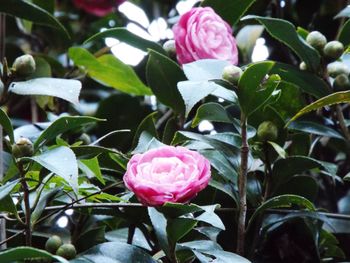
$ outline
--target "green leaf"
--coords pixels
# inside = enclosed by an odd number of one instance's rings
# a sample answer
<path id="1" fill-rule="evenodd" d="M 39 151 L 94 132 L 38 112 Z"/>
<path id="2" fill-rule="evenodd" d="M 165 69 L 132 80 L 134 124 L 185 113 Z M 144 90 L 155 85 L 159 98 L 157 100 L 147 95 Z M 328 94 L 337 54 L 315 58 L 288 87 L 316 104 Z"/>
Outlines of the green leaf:
<path id="1" fill-rule="evenodd" d="M 0 188 L 0 211 L 5 212 L 9 212 L 15 214 L 17 214 L 17 210 L 15 205 L 10 195 L 10 194 L 15 187 L 16 187 L 19 181 L 19 179 L 16 179 L 16 180 L 9 182 L 4 185 L 3 184 Z"/>
<path id="2" fill-rule="evenodd" d="M 60 134 L 89 124 L 96 123 L 97 121 L 101 121 L 101 119 L 93 118 L 95 117 L 81 116 L 65 116 L 59 118 L 52 123 L 49 127 L 45 129 L 35 142 L 34 147 L 35 149 L 39 147 L 49 141 L 55 138 Z"/>
<path id="3" fill-rule="evenodd" d="M 33 0 L 33 3 L 38 6 L 44 9 L 50 13 L 52 14 L 54 13 L 55 5 L 55 0 Z"/>
<path id="4" fill-rule="evenodd" d="M 283 81 L 293 84 L 299 87 L 302 91 L 307 93 L 317 98 L 329 95 L 330 91 L 328 86 L 325 81 L 320 78 L 314 74 L 310 73 L 311 72 L 302 71 L 295 67 L 284 63 L 275 62 L 275 64 L 269 73 L 279 75 Z"/>
<path id="5" fill-rule="evenodd" d="M 295 195 L 291 195 L 289 194 L 287 195 L 283 195 L 274 197 L 270 199 L 265 202 L 255 210 L 248 223 L 247 230 L 248 231 L 254 220 L 261 214 L 268 209 L 277 208 L 285 208 L 290 207 L 293 205 L 297 205 L 311 211 L 316 211 L 316 209 L 312 203 L 310 201 L 303 197 Z"/>
<path id="6" fill-rule="evenodd" d="M 197 225 L 198 221 L 190 218 L 178 218 L 174 219 L 168 219 L 167 226 L 166 228 L 169 242 L 174 246 L 175 246 L 176 242 L 180 240 L 182 238 L 187 234 Z"/>
<path id="7" fill-rule="evenodd" d="M 218 79 L 222 79 L 222 76 L 224 68 L 231 64 L 227 61 L 214 59 L 201 59 L 203 60 L 199 60 L 189 63 L 183 65 L 183 70 L 188 80 L 195 81 L 206 81 Z"/>
<path id="8" fill-rule="evenodd" d="M 150 134 L 146 131 L 145 131 L 143 132 L 142 132 L 138 140 L 138 142 L 136 148 L 131 152 L 134 154 L 139 153 L 143 153 L 151 149 L 159 148 L 160 147 L 164 146 L 164 144 L 155 138 Z"/>
<path id="9" fill-rule="evenodd" d="M 155 125 L 155 120 L 157 113 L 158 112 L 154 112 L 150 114 L 143 120 L 142 121 L 138 127 L 133 140 L 133 147 L 136 147 L 138 143 L 140 137 L 142 133 L 146 131 L 149 135 L 155 138 L 159 138 L 158 137 L 157 131 Z"/>
<path id="10" fill-rule="evenodd" d="M 69 34 L 62 24 L 51 14 L 44 9 L 27 1 L 19 0 L 2 0 L 0 4 L 0 12 L 20 18 L 28 20 L 38 24 L 55 28 L 62 32 L 66 38 L 70 38 Z"/>
<path id="11" fill-rule="evenodd" d="M 152 93 L 150 89 L 142 83 L 142 82 L 131 67 L 125 64 L 119 60 L 114 56 L 109 54 L 96 58 L 90 53 L 85 49 L 77 47 L 71 47 L 68 52 L 69 56 L 77 66 L 82 67 L 85 69 L 90 77 L 102 83 L 107 86 L 114 88 L 123 92 L 136 95 L 151 95 Z"/>
<path id="12" fill-rule="evenodd" d="M 5 112 L 0 108 L 0 124 L 9 137 L 10 139 L 11 144 L 13 144 L 15 142 L 14 135 L 13 127 L 11 123 L 11 121 Z"/>
<path id="13" fill-rule="evenodd" d="M 344 140 L 344 137 L 339 133 L 335 130 L 331 128 L 324 125 L 322 125 L 318 123 L 310 121 L 293 121 L 289 126 L 288 128 L 292 130 L 301 131 L 309 134 L 313 134 L 327 137 L 340 139 Z"/>
<path id="14" fill-rule="evenodd" d="M 337 92 L 322 98 L 312 103 L 300 110 L 297 114 L 292 117 L 290 121 L 286 124 L 286 127 L 293 121 L 300 117 L 301 116 L 311 111 L 313 111 L 323 107 L 328 106 L 335 104 L 350 102 L 350 91 L 344 91 L 340 92 Z"/>
<path id="15" fill-rule="evenodd" d="M 166 55 L 166 53 L 162 47 L 158 44 L 152 41 L 147 40 L 137 35 L 136 35 L 129 31 L 125 28 L 117 27 L 119 28 L 112 28 L 95 34 L 85 41 L 84 44 L 86 44 L 92 41 L 95 41 L 109 37 L 115 38 L 122 42 L 124 42 L 128 44 L 145 52 L 146 52 L 150 49 L 154 50 L 162 54 Z"/>
<path id="16" fill-rule="evenodd" d="M 39 201 L 38 202 L 34 210 L 31 215 L 31 223 L 34 225 L 36 222 L 38 220 L 48 204 L 57 194 L 61 192 L 62 189 L 60 188 L 57 188 L 46 191 L 44 190 L 40 195 Z"/>
<path id="17" fill-rule="evenodd" d="M 344 46 L 348 46 L 350 43 L 350 20 L 347 20 L 342 27 L 338 36 L 338 40 L 342 43 L 343 43 Z"/>
<path id="18" fill-rule="evenodd" d="M 241 77 L 239 81 L 237 94 L 242 111 L 248 116 L 266 103 L 278 85 L 280 81 L 280 77 L 277 75 L 271 75 L 267 80 L 263 80 L 270 71 L 274 65 L 274 62 L 268 61 L 253 64 L 246 69 Z"/>
<path id="19" fill-rule="evenodd" d="M 270 144 L 279 156 L 284 159 L 286 158 L 287 154 L 283 148 L 276 143 L 274 142 L 268 141 L 268 144 Z"/>
<path id="20" fill-rule="evenodd" d="M 82 160 L 79 161 L 79 168 L 84 171 L 88 178 L 91 178 L 96 177 L 97 180 L 104 185 L 105 185 L 105 181 L 103 178 L 100 168 L 99 162 L 97 157 L 94 157 L 94 158 Z"/>
<path id="21" fill-rule="evenodd" d="M 23 95 L 37 95 L 52 96 L 57 97 L 70 102 L 74 104 L 79 104 L 79 96 L 82 85 L 80 81 L 76 80 L 63 79 L 55 78 L 36 78 L 25 81 L 17 82 L 12 82 L 9 87 L 9 91 L 16 94 Z"/>
<path id="22" fill-rule="evenodd" d="M 47 77 L 48 78 L 52 76 L 51 66 L 50 65 L 44 58 L 39 56 L 35 56 L 34 58 L 36 67 L 35 72 L 31 74 L 28 78 L 30 79 L 39 78 L 43 78 Z M 61 88 L 60 86 L 59 88 Z"/>
<path id="23" fill-rule="evenodd" d="M 71 263 L 99 263 L 103 262 L 114 263 L 128 262 L 157 263 L 152 257 L 143 250 L 135 246 L 130 245 L 122 242 L 108 242 L 97 245 L 88 250 L 81 254 L 75 259 L 68 261 Z"/>
<path id="24" fill-rule="evenodd" d="M 316 180 L 314 178 L 307 175 L 302 175 L 300 176 L 293 176 L 290 180 L 283 184 L 279 186 L 277 190 L 276 191 L 276 195 L 291 194 L 298 195 L 308 199 L 309 200 L 314 201 L 317 196 L 318 190 L 318 184 Z"/>
<path id="25" fill-rule="evenodd" d="M 244 61 L 249 61 L 250 59 L 255 46 L 256 46 L 256 40 L 260 37 L 264 30 L 264 27 L 260 25 L 247 25 L 240 29 L 240 30 L 236 36 L 237 47 L 238 46 L 241 53 L 245 59 Z"/>
<path id="26" fill-rule="evenodd" d="M 196 220 L 207 223 L 213 226 L 222 230 L 225 230 L 225 227 L 222 221 L 219 216 L 215 213 L 215 209 L 220 207 L 220 205 L 218 205 L 214 204 L 216 205 L 202 206 L 201 207 L 204 211 L 202 214 L 195 218 Z"/>
<path id="27" fill-rule="evenodd" d="M 185 116 L 187 117 L 193 107 L 201 100 L 211 94 L 218 97 L 222 98 L 231 102 L 236 103 L 237 98 L 234 92 L 223 87 L 211 81 L 182 81 L 177 84 L 179 92 L 180 92 L 186 107 Z"/>
<path id="28" fill-rule="evenodd" d="M 204 6 L 209 6 L 213 8 L 219 15 L 231 25 L 235 25 L 248 9 L 255 1 L 256 0 L 204 0 L 201 5 Z"/>
<path id="29" fill-rule="evenodd" d="M 176 112 L 182 114 L 184 111 L 184 104 L 180 93 L 177 88 L 177 83 L 186 79 L 185 75 L 179 66 L 173 61 L 167 57 L 150 49 L 149 58 L 147 63 L 146 74 L 148 83 L 159 101 L 165 105 L 169 106 L 171 108 Z"/>
<path id="30" fill-rule="evenodd" d="M 167 231 L 167 220 L 163 214 L 157 211 L 158 210 L 152 207 L 148 207 L 148 213 L 154 229 L 158 241 L 161 248 L 167 256 L 171 258 L 170 254 L 171 250 L 168 238 Z"/>
<path id="31" fill-rule="evenodd" d="M 70 148 L 63 146 L 44 152 L 39 155 L 28 158 L 38 163 L 50 171 L 63 178 L 72 188 L 77 194 L 78 190 L 78 166 L 75 154 Z"/>
<path id="32" fill-rule="evenodd" d="M 65 263 L 69 263 L 67 260 L 59 256 L 53 255 L 46 251 L 35 248 L 29 247 L 15 247 L 17 248 L 13 248 L 3 251 L 0 252 L 0 262 L 13 262 L 22 261 L 22 262 L 28 259 L 48 259 L 57 260 L 58 262 Z"/>
<path id="33" fill-rule="evenodd" d="M 297 33 L 295 28 L 293 24 L 285 20 L 273 18 L 256 16 L 249 15 L 241 19 L 244 20 L 255 19 L 264 26 L 271 36 L 275 38 L 283 43 L 293 50 L 299 57 L 303 61 L 304 61 L 309 68 L 316 72 L 320 64 L 320 55 L 316 50 L 306 43 L 306 41 L 300 37 Z"/>
<path id="34" fill-rule="evenodd" d="M 197 112 L 194 118 L 193 117 L 192 126 L 193 128 L 199 125 L 199 124 L 202 120 L 206 120 L 216 122 L 232 123 L 232 119 L 229 115 L 224 107 L 217 103 L 210 102 L 202 105 L 198 108 Z"/>

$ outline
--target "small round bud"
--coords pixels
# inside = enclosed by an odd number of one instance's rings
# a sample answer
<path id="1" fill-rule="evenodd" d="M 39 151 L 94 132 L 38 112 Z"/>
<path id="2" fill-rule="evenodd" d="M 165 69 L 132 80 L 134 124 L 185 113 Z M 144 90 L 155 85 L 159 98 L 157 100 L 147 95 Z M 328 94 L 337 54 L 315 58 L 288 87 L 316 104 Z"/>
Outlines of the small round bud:
<path id="1" fill-rule="evenodd" d="M 175 41 L 173 40 L 170 40 L 166 41 L 163 45 L 163 49 L 168 53 L 170 57 L 176 57 L 176 48 Z"/>
<path id="2" fill-rule="evenodd" d="M 12 145 L 12 153 L 15 158 L 28 157 L 32 156 L 34 152 L 34 148 L 32 143 L 29 139 L 25 138 L 19 138 L 21 139 L 17 140 L 16 144 Z"/>
<path id="3" fill-rule="evenodd" d="M 224 68 L 222 76 L 222 79 L 227 81 L 233 84 L 238 84 L 238 82 L 243 73 L 242 69 L 236 66 L 232 65 L 229 65 Z"/>
<path id="4" fill-rule="evenodd" d="M 317 31 L 312 31 L 307 35 L 306 42 L 317 50 L 320 51 L 322 51 L 324 47 L 327 43 L 327 40 L 325 36 L 321 33 Z"/>
<path id="5" fill-rule="evenodd" d="M 276 125 L 270 121 L 264 121 L 264 122 L 260 124 L 258 128 L 257 135 L 260 140 L 264 142 L 267 141 L 275 141 L 278 137 L 278 129 Z"/>
<path id="6" fill-rule="evenodd" d="M 60 246 L 56 252 L 56 255 L 60 256 L 68 260 L 73 259 L 76 257 L 76 251 L 75 247 L 71 244 L 62 244 L 64 245 Z"/>
<path id="7" fill-rule="evenodd" d="M 28 76 L 36 71 L 36 64 L 34 59 L 33 56 L 29 55 L 23 55 L 15 59 L 13 66 L 14 71 L 15 69 L 15 74 L 16 74 L 23 77 Z"/>
<path id="8" fill-rule="evenodd" d="M 91 143 L 91 139 L 89 135 L 85 133 L 82 133 L 80 137 L 79 138 L 80 141 L 82 141 L 82 144 L 85 145 L 89 145 Z"/>
<path id="9" fill-rule="evenodd" d="M 339 75 L 342 74 L 344 74 L 348 76 L 350 74 L 350 70 L 348 66 L 345 64 L 341 62 L 336 61 L 327 65 L 327 71 L 329 75 L 330 76 L 334 78 Z"/>
<path id="10" fill-rule="evenodd" d="M 60 237 L 56 235 L 53 235 L 46 241 L 45 246 L 45 250 L 51 253 L 51 254 L 55 254 L 59 247 L 61 247 L 63 243 Z"/>
<path id="11" fill-rule="evenodd" d="M 331 41 L 326 44 L 323 50 L 324 55 L 328 58 L 331 59 L 335 60 L 339 58 L 343 53 L 344 51 L 344 47 L 342 43 L 338 41 Z"/>
<path id="12" fill-rule="evenodd" d="M 299 69 L 303 71 L 307 71 L 308 69 L 308 68 L 305 62 L 304 61 L 299 64 Z"/>
<path id="13" fill-rule="evenodd" d="M 344 74 L 340 74 L 335 78 L 333 83 L 333 87 L 335 91 L 342 91 L 350 89 L 350 83 L 349 78 L 348 76 Z"/>

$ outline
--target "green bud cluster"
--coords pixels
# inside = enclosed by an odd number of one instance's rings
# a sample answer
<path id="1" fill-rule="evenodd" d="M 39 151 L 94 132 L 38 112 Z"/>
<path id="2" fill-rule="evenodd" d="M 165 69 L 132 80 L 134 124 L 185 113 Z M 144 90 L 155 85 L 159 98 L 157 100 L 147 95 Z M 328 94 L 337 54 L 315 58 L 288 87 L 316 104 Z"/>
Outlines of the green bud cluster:
<path id="1" fill-rule="evenodd" d="M 264 121 L 258 126 L 257 135 L 258 139 L 263 142 L 270 141 L 276 141 L 278 137 L 278 129 L 276 125 L 273 122 L 269 121 Z"/>
<path id="2" fill-rule="evenodd" d="M 70 244 L 63 244 L 63 243 L 60 237 L 56 235 L 53 235 L 47 240 L 45 246 L 45 250 L 51 253 L 51 254 L 55 254 L 64 258 L 68 260 L 74 259 L 75 258 L 77 253 L 75 248 L 74 245 Z"/>
<path id="3" fill-rule="evenodd" d="M 36 68 L 36 64 L 34 59 L 33 56 L 29 55 L 23 55 L 17 58 L 16 58 L 13 64 L 12 68 L 15 74 L 21 77 L 26 77 L 30 75 L 35 72 Z"/>
<path id="4" fill-rule="evenodd" d="M 29 139 L 25 138 L 21 137 L 23 138 L 18 139 L 15 144 L 12 145 L 12 153 L 15 158 L 27 157 L 31 157 L 32 156 L 34 152 L 34 148 L 32 143 Z"/>
<path id="5" fill-rule="evenodd" d="M 237 85 L 239 81 L 239 80 L 243 73 L 242 69 L 236 66 L 232 65 L 229 65 L 224 68 L 222 76 L 222 79 L 232 84 Z"/>

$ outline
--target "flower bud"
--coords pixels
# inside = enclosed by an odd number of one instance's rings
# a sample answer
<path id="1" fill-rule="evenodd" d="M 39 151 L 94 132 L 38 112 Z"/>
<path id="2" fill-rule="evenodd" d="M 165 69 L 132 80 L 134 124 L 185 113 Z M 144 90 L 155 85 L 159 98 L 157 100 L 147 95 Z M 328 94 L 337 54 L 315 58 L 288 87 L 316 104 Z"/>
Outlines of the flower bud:
<path id="1" fill-rule="evenodd" d="M 34 152 L 34 148 L 32 143 L 29 139 L 25 138 L 21 138 L 15 143 L 17 144 L 12 145 L 12 153 L 15 158 L 28 157 L 32 156 Z"/>
<path id="2" fill-rule="evenodd" d="M 60 256 L 68 260 L 73 259 L 76 257 L 76 251 L 75 247 L 71 244 L 62 244 L 64 245 L 60 246 L 56 252 L 56 255 Z"/>
<path id="3" fill-rule="evenodd" d="M 85 145 L 89 145 L 91 143 L 91 139 L 89 135 L 85 133 L 82 133 L 80 137 L 79 138 L 80 141 L 82 141 L 82 144 Z"/>
<path id="4" fill-rule="evenodd" d="M 336 62 L 331 63 L 327 65 L 327 71 L 329 75 L 330 76 L 334 78 L 339 75 L 342 74 L 344 74 L 348 76 L 350 74 L 350 70 L 348 66 L 345 64 L 341 62 L 336 61 Z"/>
<path id="5" fill-rule="evenodd" d="M 53 235 L 46 241 L 45 246 L 45 250 L 51 253 L 51 254 L 55 254 L 59 247 L 62 246 L 62 241 L 60 237 L 56 235 Z"/>
<path id="6" fill-rule="evenodd" d="M 34 58 L 30 55 L 23 55 L 15 59 L 12 67 L 17 75 L 25 77 L 35 72 L 36 68 L 36 64 Z"/>
<path id="7" fill-rule="evenodd" d="M 305 62 L 303 60 L 299 65 L 299 69 L 303 71 L 307 71 L 308 69 L 308 68 Z"/>
<path id="8" fill-rule="evenodd" d="M 306 42 L 317 50 L 320 51 L 322 51 L 324 47 L 327 43 L 327 40 L 325 36 L 321 33 L 317 31 L 312 31 L 307 35 Z"/>
<path id="9" fill-rule="evenodd" d="M 227 81 L 234 85 L 238 84 L 238 82 L 243 73 L 243 71 L 238 67 L 233 65 L 229 65 L 224 68 L 222 76 L 222 79 Z"/>
<path id="10" fill-rule="evenodd" d="M 343 53 L 344 51 L 344 47 L 342 43 L 338 41 L 331 41 L 326 44 L 323 50 L 324 55 L 328 58 L 331 59 L 335 60 L 339 58 Z"/>
<path id="11" fill-rule="evenodd" d="M 333 87 L 335 91 L 342 91 L 350 89 L 350 83 L 349 78 L 348 76 L 344 74 L 340 74 L 335 78 L 333 83 Z"/>
<path id="12" fill-rule="evenodd" d="M 267 141 L 275 141 L 278 137 L 278 129 L 276 125 L 270 121 L 264 121 L 264 122 L 260 124 L 258 128 L 257 135 L 260 140 L 264 142 Z"/>
<path id="13" fill-rule="evenodd" d="M 176 50 L 175 41 L 173 40 L 170 40 L 166 41 L 163 45 L 163 49 L 168 53 L 170 57 L 176 57 Z"/>

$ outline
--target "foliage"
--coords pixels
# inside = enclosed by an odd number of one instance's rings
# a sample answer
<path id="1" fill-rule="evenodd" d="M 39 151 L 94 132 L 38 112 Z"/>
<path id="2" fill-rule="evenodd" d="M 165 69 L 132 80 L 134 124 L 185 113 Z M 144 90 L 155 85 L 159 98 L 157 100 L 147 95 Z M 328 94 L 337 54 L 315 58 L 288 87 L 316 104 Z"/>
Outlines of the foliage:
<path id="1" fill-rule="evenodd" d="M 0 262 L 47 262 L 150 262 L 178 263 L 197 262 L 334 262 L 350 260 L 349 240 L 350 116 L 350 92 L 349 69 L 350 10 L 346 0 L 307 1 L 295 0 L 211 0 L 197 1 L 194 6 L 210 6 L 232 27 L 239 49 L 239 66 L 243 72 L 236 84 L 222 79 L 222 73 L 230 62 L 211 58 L 180 65 L 175 55 L 162 45 L 171 37 L 170 28 L 178 21 L 182 4 L 196 1 L 129 0 L 104 17 L 98 17 L 79 8 L 69 0 L 0 0 L 0 122 L 1 126 L 0 197 Z M 210 161 L 212 175 L 209 185 L 187 204 L 169 203 L 155 207 L 142 205 L 122 181 L 131 156 L 165 145 L 182 146 L 198 152 Z M 78 254 L 74 259 L 67 259 L 44 250 L 46 241 L 53 235 L 58 235 L 66 245 L 73 244 Z M 324 51 L 307 37 L 312 30 L 324 34 L 334 50 Z M 23 74 L 15 60 L 29 53 L 34 57 L 30 70 Z M 142 9 L 151 23 L 142 22 L 125 11 L 129 4 Z M 126 61 L 124 57 L 139 54 L 143 57 L 136 63 Z M 326 66 L 336 60 L 342 65 L 331 72 Z M 261 61 L 254 56 L 266 48 L 269 54 Z M 162 32 L 153 30 L 166 27 Z"/>

